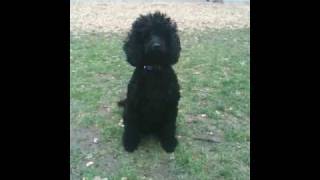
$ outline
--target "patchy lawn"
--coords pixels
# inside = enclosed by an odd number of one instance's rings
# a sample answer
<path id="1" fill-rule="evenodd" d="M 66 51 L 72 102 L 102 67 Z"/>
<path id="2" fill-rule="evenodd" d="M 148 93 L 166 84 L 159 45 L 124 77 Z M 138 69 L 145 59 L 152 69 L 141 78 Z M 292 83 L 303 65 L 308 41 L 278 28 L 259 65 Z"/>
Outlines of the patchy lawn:
<path id="1" fill-rule="evenodd" d="M 125 177 L 129 180 L 133 179 L 174 180 L 178 179 L 195 180 L 230 179 L 249 180 L 250 156 L 249 152 L 250 138 L 249 124 L 250 104 L 249 68 L 250 63 L 249 44 L 249 28 L 232 30 L 228 29 L 180 32 L 182 47 L 180 62 L 174 66 L 177 73 L 182 90 L 177 123 L 177 133 L 179 140 L 179 144 L 174 155 L 166 154 L 156 140 L 150 139 L 143 140 L 137 151 L 131 154 L 124 151 L 121 142 L 121 136 L 123 129 L 119 124 L 121 117 L 121 111 L 115 103 L 125 95 L 126 87 L 132 72 L 133 68 L 126 63 L 122 47 L 123 34 L 97 33 L 90 33 L 86 35 L 78 36 L 71 35 L 71 98 L 70 102 L 71 114 L 70 120 L 71 128 L 70 161 L 71 179 L 99 179 L 98 177 L 117 180 Z"/>

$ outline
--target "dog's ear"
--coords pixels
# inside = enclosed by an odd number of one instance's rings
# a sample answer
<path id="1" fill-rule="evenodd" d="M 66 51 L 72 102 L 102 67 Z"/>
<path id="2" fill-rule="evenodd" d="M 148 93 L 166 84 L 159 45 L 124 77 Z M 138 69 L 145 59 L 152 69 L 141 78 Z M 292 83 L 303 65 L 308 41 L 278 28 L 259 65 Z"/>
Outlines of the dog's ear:
<path id="1" fill-rule="evenodd" d="M 178 62 L 179 56 L 180 58 L 180 54 L 181 48 L 180 39 L 176 31 L 174 32 L 172 32 L 171 35 L 170 49 L 169 58 L 170 64 L 172 65 Z M 176 23 L 175 26 L 176 28 Z"/>
<path id="2" fill-rule="evenodd" d="M 170 27 L 171 25 L 171 29 L 175 32 L 177 31 L 177 26 L 176 22 L 171 22 Z"/>
<path id="3" fill-rule="evenodd" d="M 126 55 L 126 59 L 129 64 L 135 67 L 139 66 L 140 61 L 142 57 L 141 49 L 142 50 L 141 44 L 136 42 L 135 35 L 129 34 L 127 39 L 124 43 L 123 49 Z"/>

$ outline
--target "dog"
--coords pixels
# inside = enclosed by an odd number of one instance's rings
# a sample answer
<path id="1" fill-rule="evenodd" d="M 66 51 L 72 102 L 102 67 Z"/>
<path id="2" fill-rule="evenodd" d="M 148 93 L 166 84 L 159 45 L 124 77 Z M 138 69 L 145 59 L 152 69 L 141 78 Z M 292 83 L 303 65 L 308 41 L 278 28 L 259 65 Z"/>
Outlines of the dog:
<path id="1" fill-rule="evenodd" d="M 167 153 L 174 152 L 178 142 L 175 136 L 176 130 L 176 120 L 178 112 L 178 106 L 180 98 L 180 88 L 177 77 L 172 66 L 178 62 L 181 50 L 180 39 L 177 32 L 177 24 L 169 18 L 166 14 L 157 11 L 154 13 L 150 13 L 146 15 L 140 15 L 134 22 L 124 43 L 123 49 L 126 55 L 126 61 L 135 68 L 132 76 L 128 84 L 126 98 L 117 104 L 124 108 L 122 116 L 124 124 L 124 131 L 122 137 L 123 146 L 126 151 L 131 152 L 137 149 L 141 138 L 146 135 L 151 134 L 159 139 L 162 147 Z"/>

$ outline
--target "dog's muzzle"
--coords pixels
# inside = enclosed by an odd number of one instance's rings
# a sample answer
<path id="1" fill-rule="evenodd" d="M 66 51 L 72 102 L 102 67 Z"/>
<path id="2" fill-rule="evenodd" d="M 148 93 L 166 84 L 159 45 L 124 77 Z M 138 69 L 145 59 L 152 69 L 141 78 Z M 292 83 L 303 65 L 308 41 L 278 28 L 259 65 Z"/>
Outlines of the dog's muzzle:
<path id="1" fill-rule="evenodd" d="M 147 45 L 147 48 L 146 49 L 148 54 L 155 55 L 159 55 L 164 53 L 165 51 L 165 45 L 163 41 L 157 36 L 152 36 L 151 39 Z"/>

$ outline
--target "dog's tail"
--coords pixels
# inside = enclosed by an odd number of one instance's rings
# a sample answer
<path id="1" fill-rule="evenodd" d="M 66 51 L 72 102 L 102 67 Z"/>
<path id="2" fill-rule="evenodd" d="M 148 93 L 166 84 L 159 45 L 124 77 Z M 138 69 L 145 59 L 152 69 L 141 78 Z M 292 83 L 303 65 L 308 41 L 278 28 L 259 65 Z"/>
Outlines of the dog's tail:
<path id="1" fill-rule="evenodd" d="M 124 100 L 120 100 L 118 103 L 119 108 L 120 107 L 124 107 L 126 104 L 126 99 L 122 99 Z"/>

